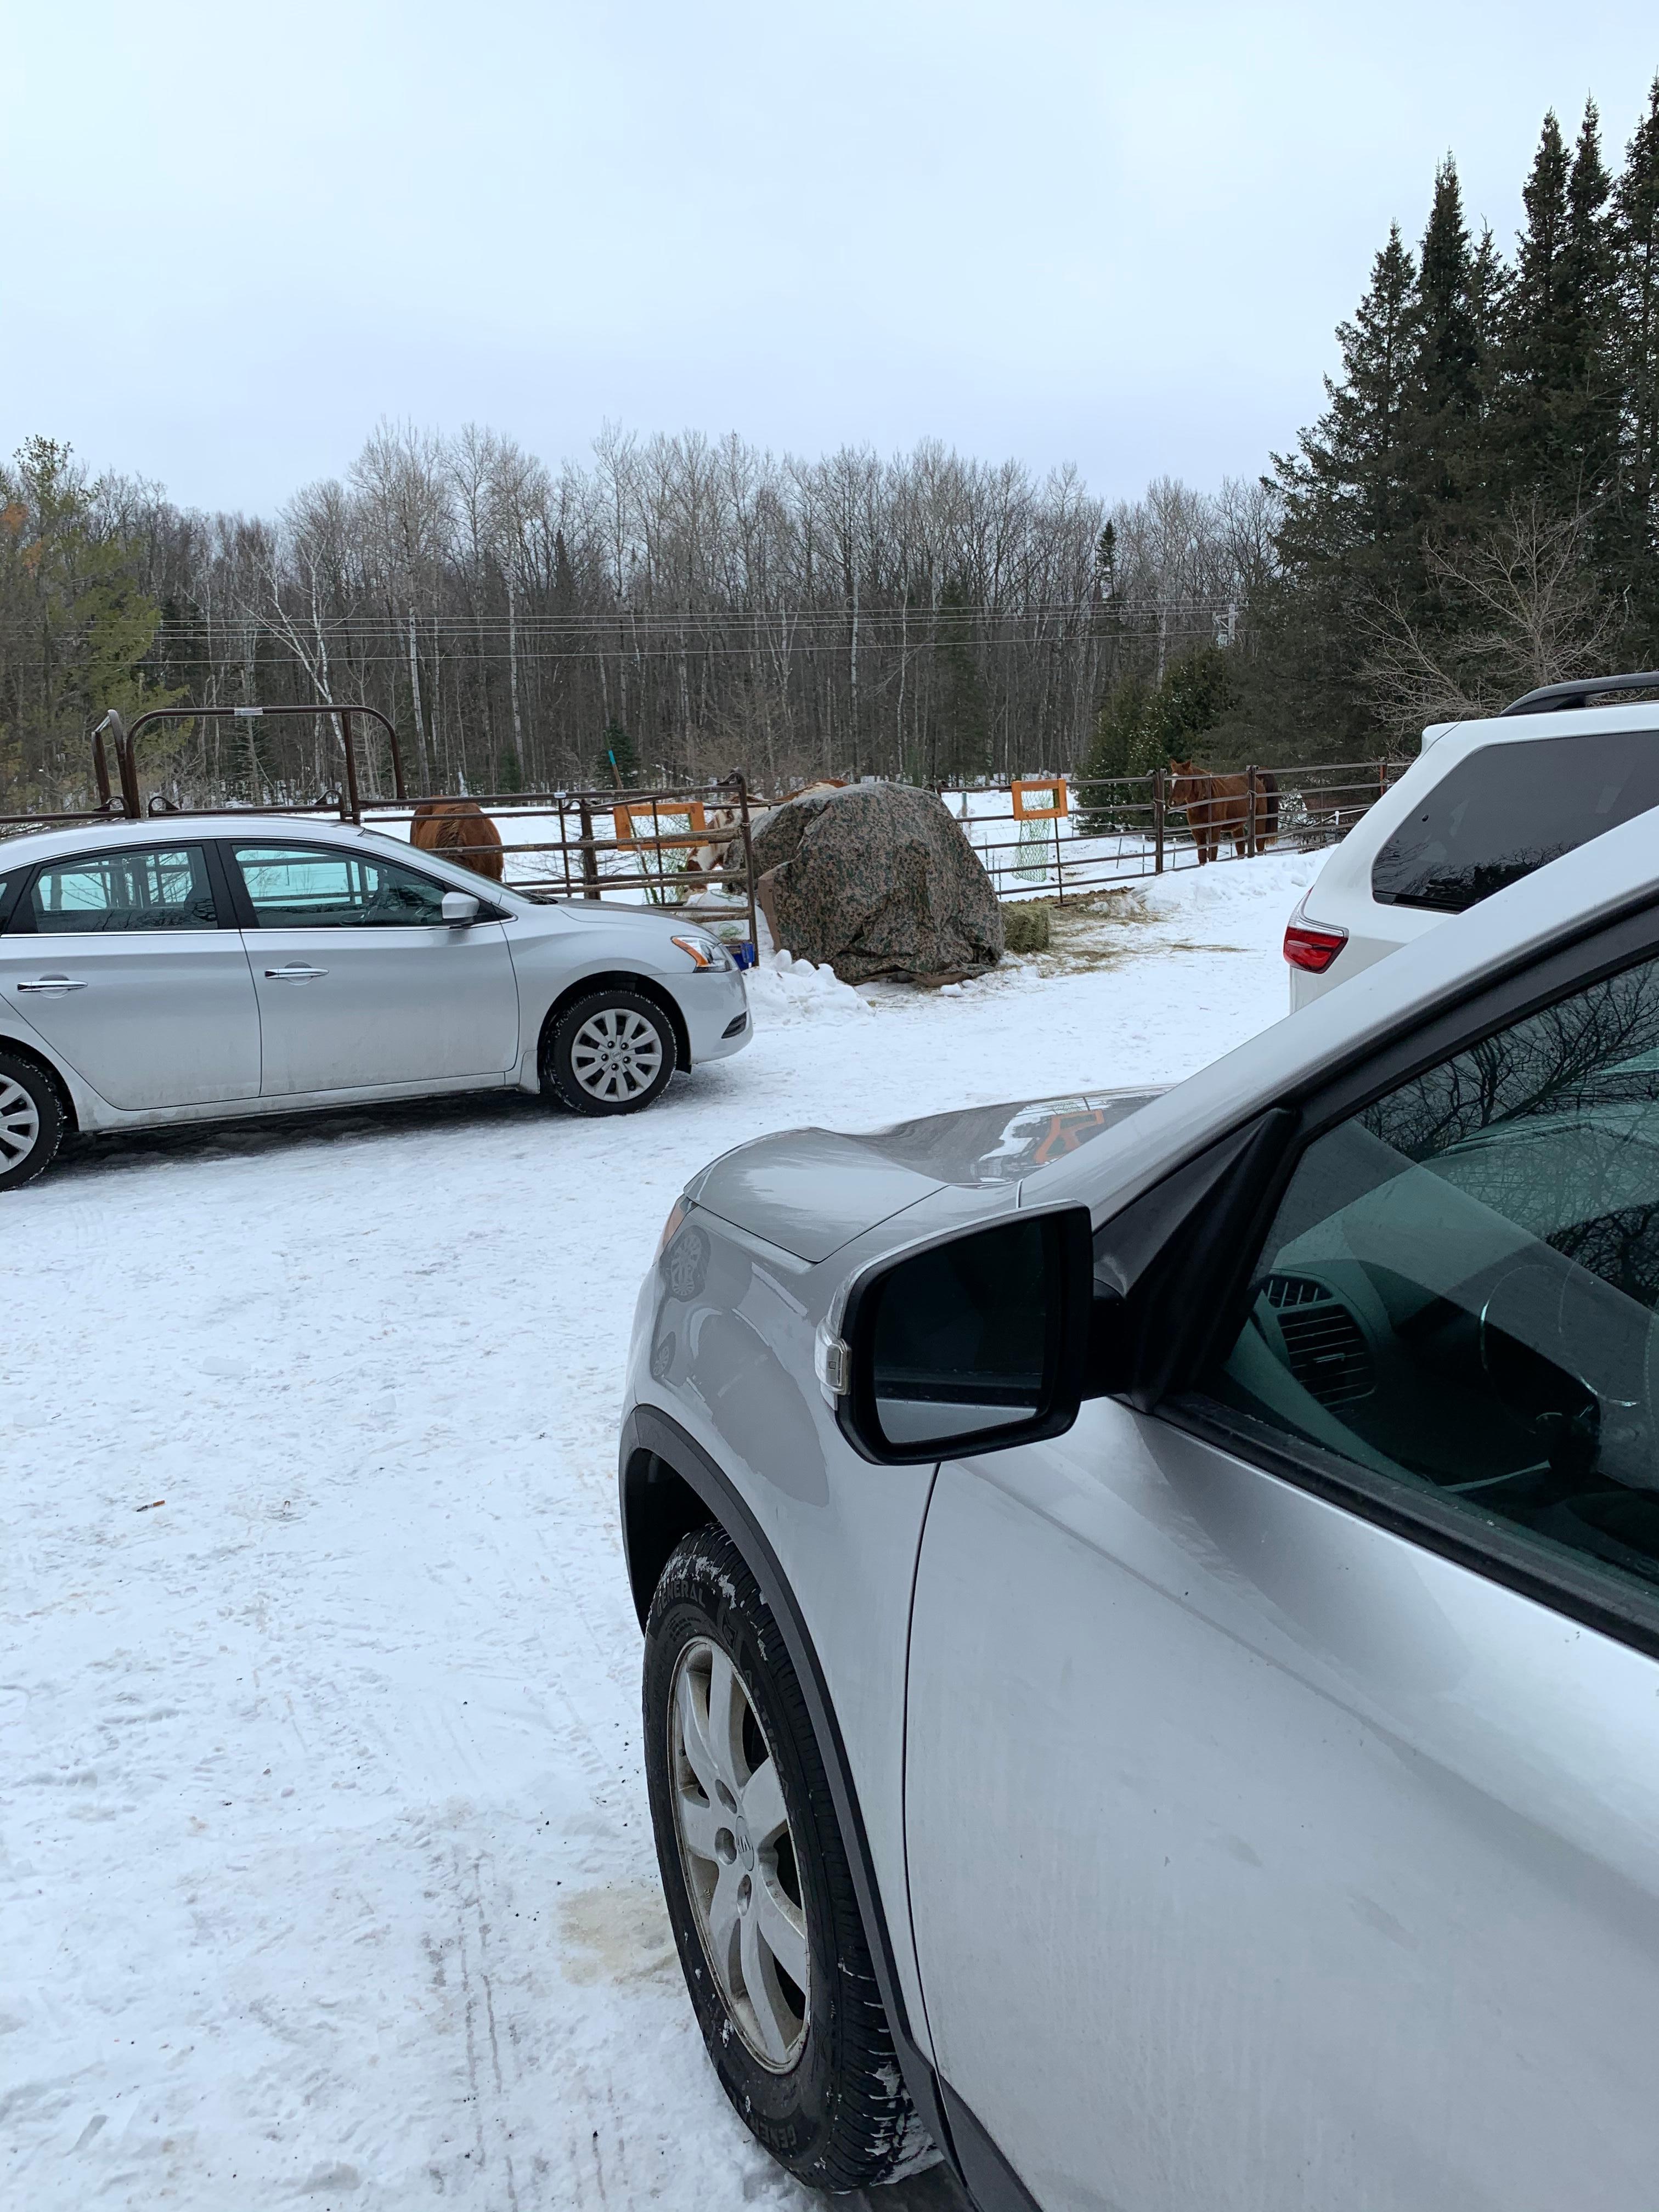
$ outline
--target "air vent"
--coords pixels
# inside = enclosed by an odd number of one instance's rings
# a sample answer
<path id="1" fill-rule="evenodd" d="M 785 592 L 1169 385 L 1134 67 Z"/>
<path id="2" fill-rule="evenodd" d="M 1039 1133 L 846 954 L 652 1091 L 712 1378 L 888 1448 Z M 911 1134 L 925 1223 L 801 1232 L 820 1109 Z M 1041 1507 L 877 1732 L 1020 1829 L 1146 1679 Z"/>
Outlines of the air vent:
<path id="1" fill-rule="evenodd" d="M 1330 1301 L 1331 1294 L 1323 1284 L 1311 1279 L 1275 1274 L 1267 1278 L 1264 1293 L 1270 1306 L 1279 1310 L 1307 1304 Z"/>
<path id="2" fill-rule="evenodd" d="M 1299 1278 L 1273 1277 L 1265 1287 L 1269 1302 L 1279 1310 L 1287 1363 L 1293 1377 L 1320 1403 L 1328 1408 L 1350 1404 L 1370 1395 L 1376 1383 L 1370 1352 L 1356 1318 L 1321 1285 Z"/>

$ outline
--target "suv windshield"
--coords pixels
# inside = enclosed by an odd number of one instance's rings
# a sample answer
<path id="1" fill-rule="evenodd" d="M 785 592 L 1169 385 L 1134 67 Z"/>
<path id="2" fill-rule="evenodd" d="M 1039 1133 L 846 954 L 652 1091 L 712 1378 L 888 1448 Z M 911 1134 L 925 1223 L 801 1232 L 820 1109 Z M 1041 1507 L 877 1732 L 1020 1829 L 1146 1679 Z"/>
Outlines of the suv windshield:
<path id="1" fill-rule="evenodd" d="M 1588 841 L 1659 804 L 1659 731 L 1620 731 L 1489 745 L 1469 754 L 1436 784 L 1378 853 L 1371 872 L 1372 896 L 1377 902 L 1460 912 Z"/>

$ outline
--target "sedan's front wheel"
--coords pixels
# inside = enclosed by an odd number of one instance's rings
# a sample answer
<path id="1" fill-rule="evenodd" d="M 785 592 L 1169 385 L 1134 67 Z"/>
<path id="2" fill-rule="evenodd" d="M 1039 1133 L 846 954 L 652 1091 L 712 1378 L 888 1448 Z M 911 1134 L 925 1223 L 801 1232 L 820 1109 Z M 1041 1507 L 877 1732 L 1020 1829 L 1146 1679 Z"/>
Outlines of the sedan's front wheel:
<path id="1" fill-rule="evenodd" d="M 64 1128 L 64 1113 L 53 1083 L 33 1062 L 0 1049 L 0 1194 L 34 1181 L 51 1164 L 59 1147 Z"/>
<path id="2" fill-rule="evenodd" d="M 684 1538 L 668 1562 L 647 1618 L 643 1700 L 647 1778 L 665 1893 L 689 1990 L 710 2057 L 728 2097 L 753 2134 L 793 2175 L 817 2188 L 842 2192 L 893 2178 L 937 2156 L 902 2085 L 824 1770 L 795 1674 L 769 1608 L 742 1557 L 722 1531 L 705 1527 Z"/>
<path id="3" fill-rule="evenodd" d="M 563 1010 L 550 1025 L 541 1055 L 543 1079 L 562 1103 L 572 1110 L 591 1115 L 616 1115 L 636 1110 L 650 1103 L 666 1085 L 676 1065 L 676 1044 L 668 1016 L 653 1000 L 623 988 L 599 989 Z"/>

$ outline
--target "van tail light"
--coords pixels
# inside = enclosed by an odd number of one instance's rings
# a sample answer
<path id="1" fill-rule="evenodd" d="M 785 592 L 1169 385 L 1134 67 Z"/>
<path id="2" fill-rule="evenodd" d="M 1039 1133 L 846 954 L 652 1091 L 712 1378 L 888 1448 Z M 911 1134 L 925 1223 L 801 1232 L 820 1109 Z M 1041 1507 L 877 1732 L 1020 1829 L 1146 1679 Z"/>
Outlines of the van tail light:
<path id="1" fill-rule="evenodd" d="M 1285 928 L 1283 947 L 1284 959 L 1293 967 L 1320 975 L 1329 969 L 1349 939 L 1346 929 L 1321 927 L 1293 921 Z"/>

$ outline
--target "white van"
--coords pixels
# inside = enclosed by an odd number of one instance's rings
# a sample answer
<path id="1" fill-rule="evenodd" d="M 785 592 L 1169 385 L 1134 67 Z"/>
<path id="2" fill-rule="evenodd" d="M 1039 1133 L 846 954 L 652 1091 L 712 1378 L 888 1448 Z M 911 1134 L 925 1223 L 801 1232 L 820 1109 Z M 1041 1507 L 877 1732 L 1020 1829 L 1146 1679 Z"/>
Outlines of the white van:
<path id="1" fill-rule="evenodd" d="M 1659 694 L 1659 671 L 1553 684 L 1528 693 L 1495 717 L 1431 726 L 1423 734 L 1421 756 L 1334 849 L 1290 919 L 1284 942 L 1293 1011 L 1437 925 L 1554 859 L 1659 804 L 1659 697 L 1613 704 L 1620 693 Z"/>

